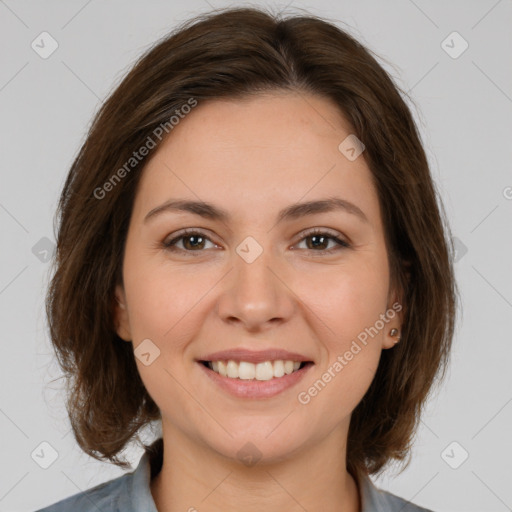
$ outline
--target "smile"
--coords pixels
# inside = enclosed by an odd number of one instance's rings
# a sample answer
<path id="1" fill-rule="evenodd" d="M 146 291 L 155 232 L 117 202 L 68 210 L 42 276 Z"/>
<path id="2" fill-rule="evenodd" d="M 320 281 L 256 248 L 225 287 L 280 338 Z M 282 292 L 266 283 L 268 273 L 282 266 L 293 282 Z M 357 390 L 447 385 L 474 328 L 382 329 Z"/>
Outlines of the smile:
<path id="1" fill-rule="evenodd" d="M 315 364 L 310 361 L 296 361 L 286 360 L 264 361 L 256 364 L 244 361 L 237 362 L 233 360 L 221 361 L 197 361 L 199 366 L 206 375 L 210 379 L 222 390 L 235 397 L 257 399 L 270 398 L 296 385 Z"/>
<path id="2" fill-rule="evenodd" d="M 297 371 L 307 363 L 305 362 L 286 360 L 266 361 L 255 364 L 247 361 L 236 361 L 232 360 L 224 361 L 204 361 L 203 364 L 205 364 L 211 369 L 222 376 L 234 379 L 266 381 L 275 378 L 279 378 Z"/>

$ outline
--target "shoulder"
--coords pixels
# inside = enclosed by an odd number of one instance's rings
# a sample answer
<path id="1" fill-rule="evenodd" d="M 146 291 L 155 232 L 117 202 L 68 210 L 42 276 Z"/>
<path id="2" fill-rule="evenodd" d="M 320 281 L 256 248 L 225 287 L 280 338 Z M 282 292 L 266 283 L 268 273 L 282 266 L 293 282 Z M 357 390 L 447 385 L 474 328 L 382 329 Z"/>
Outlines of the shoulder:
<path id="1" fill-rule="evenodd" d="M 380 489 L 375 486 L 368 476 L 360 478 L 360 488 L 362 503 L 362 512 L 433 512 L 432 510 L 421 507 L 413 503 L 391 493 Z"/>
<path id="2" fill-rule="evenodd" d="M 47 507 L 38 510 L 35 512 L 63 512 L 73 510 L 73 512 L 89 512 L 101 510 L 103 512 L 116 512 L 118 508 L 118 497 L 122 496 L 127 487 L 128 481 L 133 474 L 129 473 L 95 486 L 90 489 L 72 495 Z"/>
<path id="3" fill-rule="evenodd" d="M 433 512 L 432 510 L 421 507 L 400 497 L 385 491 L 379 489 L 378 494 L 380 499 L 379 503 L 381 506 L 383 512 L 392 511 L 394 512 L 399 510 L 402 512 Z"/>
<path id="4" fill-rule="evenodd" d="M 119 497 L 125 495 L 130 483 L 133 474 L 129 473 L 103 483 L 85 491 L 77 493 L 42 509 L 37 510 L 36 512 L 63 512 L 67 511 L 80 512 L 96 512 L 100 510 L 103 512 L 117 512 L 119 509 Z"/>
<path id="5" fill-rule="evenodd" d="M 146 448 L 135 470 L 103 483 L 85 491 L 78 493 L 37 511 L 36 512 L 123 512 L 137 512 L 141 510 L 148 512 L 158 512 L 151 494 L 150 484 L 152 475 L 160 469 L 162 462 L 163 441 L 160 437 L 151 445 Z"/>

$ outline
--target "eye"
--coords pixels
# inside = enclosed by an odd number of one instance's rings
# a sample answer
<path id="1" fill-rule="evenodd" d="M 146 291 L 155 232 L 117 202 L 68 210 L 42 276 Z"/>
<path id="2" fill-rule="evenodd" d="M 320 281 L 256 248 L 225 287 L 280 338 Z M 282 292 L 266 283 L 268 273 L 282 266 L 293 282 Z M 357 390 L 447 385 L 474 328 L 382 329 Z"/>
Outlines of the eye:
<path id="1" fill-rule="evenodd" d="M 337 235 L 321 229 L 317 228 L 302 235 L 299 243 L 306 242 L 306 250 L 318 253 L 325 253 L 317 255 L 331 254 L 331 253 L 344 248 L 349 248 L 350 244 L 344 240 L 339 238 Z M 215 246 L 208 236 L 199 230 L 190 229 L 182 231 L 178 236 L 163 242 L 163 247 L 172 252 L 200 253 L 204 249 L 207 242 L 211 243 Z M 331 240 L 335 245 L 329 249 L 325 250 Z M 181 242 L 182 247 L 178 247 Z M 310 239 L 311 243 L 307 243 Z"/>
<path id="2" fill-rule="evenodd" d="M 200 231 L 194 230 L 183 230 L 180 235 L 168 241 L 163 242 L 163 246 L 167 249 L 171 251 L 194 252 L 200 252 L 204 247 L 205 241 L 211 241 L 205 234 Z M 183 241 L 183 248 L 177 247 L 180 241 Z"/>
<path id="3" fill-rule="evenodd" d="M 324 254 L 318 254 L 323 256 L 325 253 L 329 254 L 338 250 L 345 248 L 349 248 L 350 244 L 344 240 L 339 238 L 337 235 L 317 228 L 304 234 L 303 235 L 299 243 L 306 242 L 306 249 L 315 252 Z M 323 250 L 329 243 L 329 241 L 333 241 L 336 245 L 327 250 Z M 312 243 L 307 243 L 309 239 Z"/>

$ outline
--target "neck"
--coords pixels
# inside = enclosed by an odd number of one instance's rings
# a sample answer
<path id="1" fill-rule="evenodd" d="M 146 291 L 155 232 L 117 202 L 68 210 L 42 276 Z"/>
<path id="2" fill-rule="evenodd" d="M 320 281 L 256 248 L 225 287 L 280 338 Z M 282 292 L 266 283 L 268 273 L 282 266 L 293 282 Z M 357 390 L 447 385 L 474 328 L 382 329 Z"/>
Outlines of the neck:
<path id="1" fill-rule="evenodd" d="M 242 510 L 246 512 L 279 512 L 286 511 L 361 512 L 360 494 L 356 481 L 346 469 L 344 444 L 340 447 L 341 432 L 335 431 L 319 445 L 312 445 L 292 455 L 267 462 L 264 457 L 253 466 L 244 465 L 241 461 L 230 459 L 207 447 L 199 445 L 177 431 L 164 428 L 164 442 L 163 463 L 160 472 L 151 480 L 151 490 L 158 512 L 198 511 L 219 512 L 232 512 Z"/>

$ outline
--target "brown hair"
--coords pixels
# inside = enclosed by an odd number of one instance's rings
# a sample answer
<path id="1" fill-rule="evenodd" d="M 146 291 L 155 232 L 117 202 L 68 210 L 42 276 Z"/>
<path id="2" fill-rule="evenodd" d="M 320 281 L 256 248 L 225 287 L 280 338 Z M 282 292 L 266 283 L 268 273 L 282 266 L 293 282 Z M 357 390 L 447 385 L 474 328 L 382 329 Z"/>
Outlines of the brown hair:
<path id="1" fill-rule="evenodd" d="M 373 382 L 352 415 L 347 446 L 347 468 L 353 475 L 377 473 L 392 459 L 403 461 L 408 456 L 423 405 L 437 377 L 444 377 L 454 330 L 457 293 L 452 264 L 453 247 L 441 202 L 433 182 L 417 128 L 397 86 L 366 48 L 343 30 L 315 16 L 284 17 L 253 8 L 235 8 L 202 15 L 187 22 L 146 51 L 98 111 L 86 139 L 70 169 L 58 204 L 59 224 L 55 269 L 49 289 L 46 304 L 52 342 L 68 383 L 67 408 L 75 438 L 84 452 L 99 460 L 108 460 L 123 468 L 130 466 L 116 456 L 145 426 L 160 418 L 160 411 L 144 387 L 135 363 L 132 344 L 118 338 L 114 324 L 114 287 L 122 281 L 122 264 L 125 241 L 138 182 L 149 155 L 127 171 L 126 165 L 136 149 L 141 147 L 192 98 L 199 103 L 217 98 L 242 98 L 262 92 L 282 90 L 317 94 L 334 101 L 365 148 L 364 155 L 378 193 L 390 263 L 391 281 L 402 293 L 404 312 L 400 343 L 391 350 L 384 350 Z"/>

